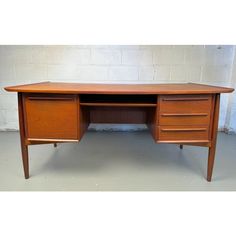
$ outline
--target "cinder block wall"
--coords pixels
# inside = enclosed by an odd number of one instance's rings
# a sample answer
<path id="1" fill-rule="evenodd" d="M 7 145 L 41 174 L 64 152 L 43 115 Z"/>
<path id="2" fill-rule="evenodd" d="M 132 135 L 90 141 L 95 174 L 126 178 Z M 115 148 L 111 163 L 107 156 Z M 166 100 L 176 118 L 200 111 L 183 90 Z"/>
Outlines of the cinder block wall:
<path id="1" fill-rule="evenodd" d="M 105 45 L 103 46 L 0 46 L 0 130 L 18 129 L 17 103 L 16 94 L 4 92 L 3 87 L 10 85 L 39 82 L 44 81 L 53 81 L 95 83 L 164 83 L 193 82 L 224 86 L 228 86 L 232 84 L 232 72 L 234 57 L 234 46 L 137 46 L 111 46 Z M 236 126 L 233 113 L 226 118 L 227 109 L 231 111 L 231 107 L 235 110 L 236 102 L 229 102 L 229 95 L 223 95 L 221 101 L 221 108 L 219 129 L 229 128 L 226 125 L 230 126 L 232 130 L 236 131 Z"/>
<path id="2" fill-rule="evenodd" d="M 229 133 L 236 133 L 236 92 L 232 93 L 234 94 L 229 95 L 228 104 L 226 115 L 225 127 L 225 131 Z M 232 66 L 231 82 L 230 86 L 235 88 L 236 91 L 236 56 L 234 59 L 233 68 Z"/>

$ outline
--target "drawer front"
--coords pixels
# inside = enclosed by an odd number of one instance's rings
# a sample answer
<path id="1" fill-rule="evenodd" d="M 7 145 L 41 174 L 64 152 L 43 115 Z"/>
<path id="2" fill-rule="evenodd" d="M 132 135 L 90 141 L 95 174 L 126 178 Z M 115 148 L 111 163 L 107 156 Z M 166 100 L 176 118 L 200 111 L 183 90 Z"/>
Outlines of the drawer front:
<path id="1" fill-rule="evenodd" d="M 165 113 L 203 113 L 207 112 L 208 113 L 210 112 L 212 96 L 210 95 L 163 95 L 159 97 L 160 101 L 159 106 L 160 104 L 159 112 L 160 110 L 160 114 Z"/>
<path id="2" fill-rule="evenodd" d="M 24 102 L 25 100 L 24 106 L 26 117 L 26 133 L 28 138 L 49 139 L 78 139 L 78 121 L 77 102 L 76 95 L 63 95 L 57 94 L 53 95 L 49 94 L 49 95 L 46 94 L 44 95 L 29 94 L 25 96 Z"/>
<path id="3" fill-rule="evenodd" d="M 184 141 L 188 142 L 189 141 L 208 141 L 209 137 L 209 131 L 208 126 L 197 126 L 199 127 L 193 126 L 195 127 L 189 126 L 159 126 L 157 128 L 158 136 L 159 141 L 180 141 L 184 142 Z"/>
<path id="4" fill-rule="evenodd" d="M 210 116 L 209 112 L 205 112 L 199 113 L 201 112 L 195 113 L 170 113 L 164 112 L 159 115 L 159 124 L 162 125 L 208 125 L 210 121 Z"/>

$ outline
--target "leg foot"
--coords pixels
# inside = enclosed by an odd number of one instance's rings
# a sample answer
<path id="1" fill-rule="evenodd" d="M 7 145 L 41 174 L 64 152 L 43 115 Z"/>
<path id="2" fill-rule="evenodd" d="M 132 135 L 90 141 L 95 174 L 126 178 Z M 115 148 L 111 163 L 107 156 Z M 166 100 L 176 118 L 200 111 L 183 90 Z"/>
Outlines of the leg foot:
<path id="1" fill-rule="evenodd" d="M 54 147 L 56 148 L 57 147 L 57 143 L 54 143 Z"/>
<path id="2" fill-rule="evenodd" d="M 178 146 L 181 148 L 179 149 L 183 149 L 183 145 Z"/>

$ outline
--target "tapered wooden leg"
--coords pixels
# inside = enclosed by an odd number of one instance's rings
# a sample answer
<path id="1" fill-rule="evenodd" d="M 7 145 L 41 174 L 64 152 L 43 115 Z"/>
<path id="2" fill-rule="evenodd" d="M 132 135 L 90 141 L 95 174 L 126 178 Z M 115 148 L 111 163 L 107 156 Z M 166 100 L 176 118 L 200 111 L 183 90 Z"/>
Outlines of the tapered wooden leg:
<path id="1" fill-rule="evenodd" d="M 25 145 L 21 147 L 22 151 L 22 158 L 24 173 L 25 179 L 28 179 L 29 177 L 29 168 L 28 153 L 28 146 Z"/>
<path id="2" fill-rule="evenodd" d="M 21 93 L 18 93 L 18 103 L 19 121 L 19 126 L 20 136 L 21 144 L 22 158 L 24 173 L 25 179 L 28 179 L 29 177 L 29 168 L 28 151 L 28 145 L 27 147 L 25 140 L 26 142 L 25 133 L 24 119 L 23 104 L 23 98 Z"/>
<path id="3" fill-rule="evenodd" d="M 208 164 L 207 177 L 207 181 L 209 181 L 210 182 L 212 178 L 213 169 L 215 156 L 215 147 L 210 147 L 208 153 Z"/>
<path id="4" fill-rule="evenodd" d="M 208 159 L 207 176 L 207 181 L 211 182 L 213 170 L 214 164 L 215 154 L 217 137 L 218 125 L 219 114 L 220 98 L 220 94 L 216 94 L 214 104 L 213 122 L 212 126 L 211 143 L 211 147 L 209 147 L 208 155 Z"/>
<path id="5" fill-rule="evenodd" d="M 181 150 L 182 148 L 183 150 L 183 145 L 182 144 L 179 146 Z"/>

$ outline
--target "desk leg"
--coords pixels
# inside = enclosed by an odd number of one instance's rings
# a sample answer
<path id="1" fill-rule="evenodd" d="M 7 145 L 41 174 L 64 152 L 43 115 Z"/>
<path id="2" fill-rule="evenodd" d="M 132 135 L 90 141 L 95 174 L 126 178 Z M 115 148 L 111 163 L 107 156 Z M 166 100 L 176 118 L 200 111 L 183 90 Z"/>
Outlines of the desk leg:
<path id="1" fill-rule="evenodd" d="M 29 177 L 29 169 L 28 154 L 28 146 L 24 145 L 21 145 L 22 153 L 22 157 L 24 172 L 25 179 L 28 179 Z"/>
<path id="2" fill-rule="evenodd" d="M 215 100 L 214 113 L 213 117 L 212 132 L 212 139 L 211 137 L 212 142 L 211 143 L 211 147 L 209 147 L 208 156 L 208 162 L 207 177 L 207 181 L 211 182 L 213 170 L 215 156 L 216 144 L 217 138 L 218 124 L 219 114 L 220 98 L 220 94 L 216 94 Z"/>
<path id="3" fill-rule="evenodd" d="M 183 149 L 183 145 L 181 143 L 179 147 L 181 148 L 179 149 Z"/>
<path id="4" fill-rule="evenodd" d="M 209 181 L 210 182 L 212 178 L 213 166 L 214 166 L 215 152 L 215 147 L 210 147 L 208 153 L 208 166 L 207 177 L 207 181 Z"/>
<path id="5" fill-rule="evenodd" d="M 21 142 L 22 160 L 23 164 L 25 179 L 28 179 L 29 177 L 29 169 L 28 152 L 28 147 L 25 143 L 25 132 L 24 117 L 23 106 L 23 102 L 22 93 L 18 93 L 18 102 L 19 120 L 20 138 Z"/>

